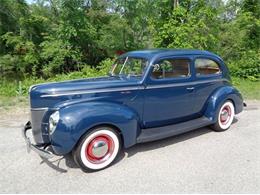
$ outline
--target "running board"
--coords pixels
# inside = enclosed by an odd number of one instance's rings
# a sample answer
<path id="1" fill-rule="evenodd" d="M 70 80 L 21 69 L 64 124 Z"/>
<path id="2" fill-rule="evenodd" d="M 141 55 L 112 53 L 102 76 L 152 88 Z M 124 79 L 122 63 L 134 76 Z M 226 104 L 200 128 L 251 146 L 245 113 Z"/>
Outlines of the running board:
<path id="1" fill-rule="evenodd" d="M 194 119 L 189 121 L 172 125 L 159 127 L 154 128 L 144 129 L 141 130 L 141 134 L 137 137 L 137 143 L 141 143 L 146 142 L 153 141 L 169 137 L 180 134 L 196 129 L 212 124 L 212 121 L 209 119 L 205 117 L 201 117 L 201 118 Z"/>

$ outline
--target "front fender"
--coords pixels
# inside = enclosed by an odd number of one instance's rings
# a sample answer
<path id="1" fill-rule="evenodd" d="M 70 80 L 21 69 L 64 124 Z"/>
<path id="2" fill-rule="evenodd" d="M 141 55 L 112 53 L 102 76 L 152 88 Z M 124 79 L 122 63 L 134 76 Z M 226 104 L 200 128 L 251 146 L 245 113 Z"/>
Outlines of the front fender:
<path id="1" fill-rule="evenodd" d="M 124 143 L 124 147 L 130 147 L 136 143 L 136 138 L 140 130 L 139 125 L 139 118 L 137 114 L 127 106 L 119 104 L 108 102 L 86 102 L 79 104 L 73 105 L 60 109 L 60 121 L 51 137 L 51 142 L 54 152 L 62 155 L 70 152 L 81 137 L 81 136 L 87 132 L 92 128 L 96 126 L 103 125 L 112 125 L 118 128 L 121 132 L 123 139 Z"/>
<path id="2" fill-rule="evenodd" d="M 233 102 L 235 109 L 235 114 L 236 114 L 240 113 L 243 109 L 243 99 L 241 95 L 237 89 L 232 86 L 223 86 L 225 87 L 221 87 L 215 90 L 208 100 L 206 105 L 207 105 L 204 115 L 205 116 L 211 120 L 215 122 L 217 121 L 217 115 L 218 111 L 223 103 L 228 100 L 230 100 Z"/>

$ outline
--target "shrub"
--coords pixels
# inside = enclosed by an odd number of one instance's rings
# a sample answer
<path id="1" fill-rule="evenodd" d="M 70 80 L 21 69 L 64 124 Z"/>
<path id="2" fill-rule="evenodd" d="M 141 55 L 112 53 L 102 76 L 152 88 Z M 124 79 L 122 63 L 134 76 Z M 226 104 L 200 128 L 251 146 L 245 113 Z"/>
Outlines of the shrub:
<path id="1" fill-rule="evenodd" d="M 110 69 L 112 64 L 113 60 L 109 59 L 105 59 L 107 60 L 104 60 L 98 64 L 97 68 L 92 68 L 88 65 L 84 65 L 84 67 L 81 71 L 77 71 L 66 74 L 58 74 L 51 77 L 47 79 L 32 77 L 28 77 L 21 81 L 20 82 L 16 80 L 9 81 L 5 80 L 0 80 L 0 96 L 16 96 L 27 95 L 30 86 L 33 85 L 42 83 L 47 82 L 59 81 L 70 80 L 76 79 L 93 77 L 106 76 Z"/>
<path id="2" fill-rule="evenodd" d="M 260 76 L 260 50 L 258 53 L 254 51 L 250 50 L 246 52 L 245 52 L 242 54 L 240 59 L 229 64 L 229 68 L 232 76 L 249 79 L 253 81 L 259 80 Z"/>

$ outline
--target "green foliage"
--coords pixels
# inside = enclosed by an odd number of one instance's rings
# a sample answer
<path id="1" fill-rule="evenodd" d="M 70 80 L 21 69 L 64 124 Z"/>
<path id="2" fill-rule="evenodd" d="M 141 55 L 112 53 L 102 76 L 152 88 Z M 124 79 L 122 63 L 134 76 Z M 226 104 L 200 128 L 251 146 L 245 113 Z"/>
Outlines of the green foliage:
<path id="1" fill-rule="evenodd" d="M 154 28 L 159 28 L 155 34 L 154 43 L 156 47 L 181 48 L 193 48 L 210 50 L 212 51 L 218 47 L 218 35 L 215 29 L 218 25 L 220 21 L 217 16 L 216 8 L 201 2 L 196 4 L 191 10 L 187 7 L 180 6 L 175 8 L 167 18 L 168 19 L 161 22 L 155 22 Z"/>
<path id="2" fill-rule="evenodd" d="M 184 1 L 178 6 L 171 9 L 166 7 L 163 13 L 168 13 L 160 15 L 159 20 L 153 21 L 154 39 L 154 45 L 157 47 L 180 48 L 193 48 L 212 51 L 221 55 L 230 67 L 232 75 L 237 77 L 246 78 L 253 80 L 258 80 L 260 74 L 259 70 L 260 36 L 260 20 L 259 15 L 255 12 L 260 10 L 260 1 L 244 1 L 240 4 L 235 1 L 230 1 L 225 5 L 218 1 L 200 1 Z M 166 0 L 163 2 L 170 2 Z"/>
<path id="3" fill-rule="evenodd" d="M 230 69 L 231 75 L 235 76 L 236 77 L 247 78 L 253 81 L 259 80 L 260 78 L 260 50 L 257 52 L 250 50 L 245 52 L 241 55 L 241 56 L 239 60 L 230 64 Z"/>
<path id="4" fill-rule="evenodd" d="M 232 76 L 249 79 L 255 81 L 259 80 L 260 30 L 260 0 L 230 0 L 226 1 L 218 0 L 143 0 L 112 0 L 108 1 L 100 0 L 38 0 L 28 5 L 25 0 L 0 0 L 0 68 L 1 84 L 16 86 L 20 79 L 27 90 L 27 85 L 44 81 L 68 79 L 106 75 L 111 60 L 103 60 L 114 58 L 116 53 L 126 51 L 153 47 L 174 48 L 192 48 L 212 51 L 222 56 L 230 68 Z M 6 87 L 1 93 L 8 94 Z M 15 95 L 14 91 L 10 89 L 10 94 Z"/>
<path id="5" fill-rule="evenodd" d="M 241 92 L 244 99 L 255 99 L 260 100 L 260 81 L 251 81 L 247 79 L 244 79 L 233 77 L 232 80 L 235 87 Z"/>
<path id="6" fill-rule="evenodd" d="M 51 77 L 60 72 L 67 73 L 74 70 L 77 70 L 79 59 L 80 61 L 80 52 L 69 43 L 58 39 L 54 39 L 50 38 L 40 44 L 42 51 L 40 55 L 42 61 L 45 62 L 45 66 L 43 68 L 43 72 L 45 77 Z"/>
<path id="7" fill-rule="evenodd" d="M 108 59 L 101 61 L 97 66 L 97 68 L 92 68 L 88 65 L 83 65 L 83 67 L 81 71 L 76 71 L 65 74 L 66 73 L 54 75 L 51 77 L 46 79 L 42 78 L 30 77 L 25 78 L 22 82 L 19 83 L 19 80 L 15 80 L 9 81 L 4 79 L 0 81 L 0 96 L 16 96 L 27 95 L 30 86 L 33 85 L 48 82 L 60 81 L 77 79 L 88 78 L 93 77 L 106 76 L 108 72 L 109 72 L 114 61 L 115 60 L 109 59 Z"/>
<path id="8" fill-rule="evenodd" d="M 0 66 L 3 72 L 18 72 L 23 75 L 26 75 L 26 73 L 31 73 L 34 66 L 38 64 L 38 59 L 39 57 L 37 52 L 36 51 L 36 47 L 33 42 L 30 41 L 22 38 L 21 36 L 18 36 L 11 32 L 8 32 L 2 36 L 2 40 L 4 40 L 8 49 L 11 51 L 4 55 L 0 58 Z"/>

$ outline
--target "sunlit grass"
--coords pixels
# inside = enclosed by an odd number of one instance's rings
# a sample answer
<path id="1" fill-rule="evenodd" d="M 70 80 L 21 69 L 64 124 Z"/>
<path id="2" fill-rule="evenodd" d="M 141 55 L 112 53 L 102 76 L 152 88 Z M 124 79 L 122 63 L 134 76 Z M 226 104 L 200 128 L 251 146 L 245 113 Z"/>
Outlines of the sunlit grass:
<path id="1" fill-rule="evenodd" d="M 22 96 L 18 97 L 20 96 L 13 97 L 5 96 L 0 96 L 0 109 L 7 109 L 15 107 L 26 106 L 28 105 L 28 97 Z"/>
<path id="2" fill-rule="evenodd" d="M 233 85 L 240 91 L 244 99 L 251 99 L 260 100 L 260 81 L 253 81 L 237 78 L 233 78 L 232 81 L 233 81 Z"/>

